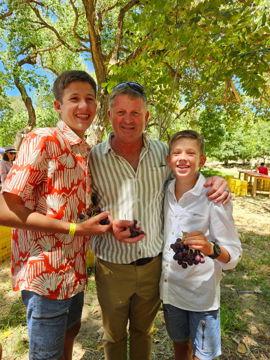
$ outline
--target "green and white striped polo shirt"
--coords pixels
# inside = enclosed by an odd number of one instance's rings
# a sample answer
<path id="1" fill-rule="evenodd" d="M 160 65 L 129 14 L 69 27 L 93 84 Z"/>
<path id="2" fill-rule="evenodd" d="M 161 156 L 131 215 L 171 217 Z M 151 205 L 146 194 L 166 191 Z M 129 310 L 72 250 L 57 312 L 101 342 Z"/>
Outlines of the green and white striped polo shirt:
<path id="1" fill-rule="evenodd" d="M 163 208 L 164 188 L 165 184 L 171 173 L 169 168 L 166 164 L 166 156 L 168 152 L 168 146 L 160 141 L 149 139 L 144 136 L 144 146 L 141 152 L 138 166 L 136 172 L 132 167 L 124 158 L 115 154 L 108 140 L 93 147 L 90 154 L 90 164 L 93 186 L 93 193 L 98 194 L 99 204 L 102 209 L 109 211 L 113 219 L 138 220 L 138 225 L 146 234 L 145 239 L 133 244 L 128 244 L 117 241 L 109 231 L 101 236 L 93 236 L 91 243 L 92 250 L 97 257 L 110 262 L 121 264 L 126 264 L 141 258 L 157 256 L 162 251 L 163 243 Z"/>

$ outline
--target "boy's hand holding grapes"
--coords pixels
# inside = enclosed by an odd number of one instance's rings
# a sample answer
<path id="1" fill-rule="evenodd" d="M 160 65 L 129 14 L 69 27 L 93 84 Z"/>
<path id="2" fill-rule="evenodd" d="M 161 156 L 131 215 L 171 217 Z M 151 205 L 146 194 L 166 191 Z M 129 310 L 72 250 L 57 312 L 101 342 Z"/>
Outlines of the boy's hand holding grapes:
<path id="1" fill-rule="evenodd" d="M 190 248 L 194 250 L 198 250 L 206 256 L 213 254 L 213 245 L 204 234 L 203 232 L 199 231 L 194 231 L 189 233 L 185 233 L 185 235 L 183 238 L 183 242 L 184 244 L 189 246 Z"/>

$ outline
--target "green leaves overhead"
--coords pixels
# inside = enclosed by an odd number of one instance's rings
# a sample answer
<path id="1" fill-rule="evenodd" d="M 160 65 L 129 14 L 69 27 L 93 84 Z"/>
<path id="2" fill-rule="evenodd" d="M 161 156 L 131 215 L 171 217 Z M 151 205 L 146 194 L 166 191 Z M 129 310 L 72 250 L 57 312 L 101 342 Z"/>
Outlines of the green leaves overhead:
<path id="1" fill-rule="evenodd" d="M 72 68 L 87 68 L 85 60 L 93 62 L 99 89 L 98 95 L 102 106 L 95 124 L 102 126 L 102 135 L 108 125 L 106 116 L 108 91 L 119 81 L 130 80 L 141 82 L 145 86 L 151 107 L 152 116 L 148 128 L 158 127 L 160 137 L 167 136 L 168 130 L 174 121 L 182 119 L 195 109 L 218 106 L 229 115 L 239 110 L 239 103 L 247 96 L 256 107 L 265 109 L 269 104 L 269 93 L 268 78 L 270 58 L 270 9 L 268 0 L 157 0 L 153 1 L 145 0 L 36 0 L 18 1 L 0 0 L 1 38 L 1 56 L 4 76 L 3 91 L 14 82 L 14 76 L 19 78 L 24 85 L 31 90 L 51 84 L 53 77 L 61 71 Z"/>

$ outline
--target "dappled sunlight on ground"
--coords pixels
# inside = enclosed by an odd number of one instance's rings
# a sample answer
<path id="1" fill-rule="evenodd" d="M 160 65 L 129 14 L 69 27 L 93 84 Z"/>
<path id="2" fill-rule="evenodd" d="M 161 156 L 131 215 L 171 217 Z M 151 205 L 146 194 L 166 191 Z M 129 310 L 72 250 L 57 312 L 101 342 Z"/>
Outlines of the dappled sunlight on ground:
<path id="1" fill-rule="evenodd" d="M 86 293 L 83 314 L 81 330 L 75 342 L 73 360 L 104 360 L 102 344 L 102 324 L 100 310 L 94 288 L 94 278 L 92 274 L 89 279 L 91 289 Z M 253 199 L 250 195 L 243 197 L 233 195 L 233 212 L 236 226 L 240 234 L 253 234 L 267 237 L 270 236 L 270 198 L 265 196 L 259 196 Z M 241 341 L 246 345 L 247 349 L 251 347 L 256 360 L 267 360 L 264 354 L 270 354 L 269 346 L 270 340 L 268 333 L 260 320 L 258 299 L 260 298 L 254 293 L 242 293 L 236 294 L 234 286 L 223 287 L 223 291 L 232 292 L 237 299 L 241 304 L 242 312 L 242 316 L 249 319 L 249 327 L 248 334 L 243 334 Z M 4 347 L 4 355 L 3 360 L 27 360 L 28 358 L 26 351 L 27 347 L 27 333 L 26 328 L 23 324 L 17 327 L 10 328 L 8 332 L 0 333 L 0 341 Z M 2 315 L 9 313 L 11 306 L 19 300 L 20 296 L 20 292 L 13 292 L 11 288 L 9 262 L 5 261 L 0 268 L 0 306 Z M 153 360 L 173 360 L 171 344 L 168 340 L 164 323 L 162 311 L 160 311 L 155 324 L 156 330 L 154 334 L 154 348 Z M 235 343 L 235 349 L 226 346 L 225 340 L 223 343 L 224 351 L 221 360 L 235 360 L 240 358 L 247 359 L 247 356 L 238 356 L 236 349 L 239 344 Z M 270 267 L 266 265 L 261 265 L 260 272 L 264 277 L 269 278 L 270 272 Z M 15 356 L 13 348 L 19 338 L 23 346 L 22 351 L 17 351 Z M 267 317 L 267 309 L 259 309 L 262 316 Z M 245 251 L 252 251 L 252 247 L 250 250 L 245 244 Z M 235 338 L 236 343 L 239 338 Z M 248 274 L 242 274 L 244 277 Z"/>

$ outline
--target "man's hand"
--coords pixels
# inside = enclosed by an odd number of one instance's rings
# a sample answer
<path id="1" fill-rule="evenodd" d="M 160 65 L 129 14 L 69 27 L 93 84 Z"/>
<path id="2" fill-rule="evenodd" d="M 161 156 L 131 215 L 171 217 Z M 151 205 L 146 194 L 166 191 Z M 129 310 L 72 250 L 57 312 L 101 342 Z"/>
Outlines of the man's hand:
<path id="1" fill-rule="evenodd" d="M 205 182 L 204 187 L 211 187 L 211 189 L 207 192 L 206 196 L 207 195 L 209 200 L 213 200 L 215 203 L 222 202 L 223 205 L 227 204 L 230 200 L 232 196 L 231 195 L 227 181 L 223 178 L 219 176 L 213 176 L 206 179 L 206 184 Z"/>
<path id="2" fill-rule="evenodd" d="M 124 220 L 114 220 L 113 223 L 112 228 L 113 234 L 116 239 L 121 242 L 128 243 L 135 243 L 141 240 L 145 237 L 145 233 L 139 235 L 135 237 L 131 237 L 131 233 L 130 228 L 134 225 L 134 221 Z M 136 229 L 140 230 L 139 228 Z"/>
<path id="3" fill-rule="evenodd" d="M 76 223 L 76 231 L 75 235 L 100 235 L 109 230 L 112 226 L 112 219 L 109 215 L 109 212 L 105 211 L 95 216 L 93 216 L 86 220 L 80 223 Z M 100 224 L 100 220 L 106 219 L 107 216 L 110 222 L 108 225 L 104 225 Z"/>

